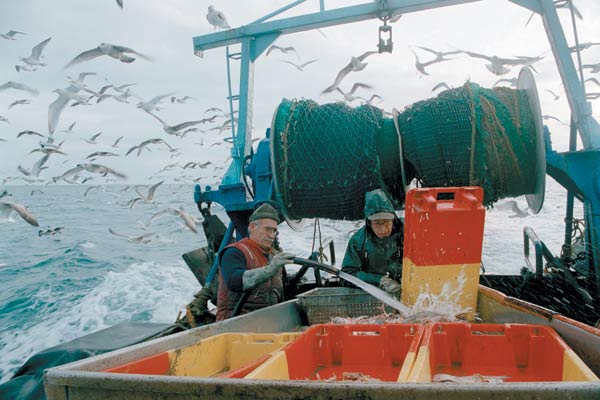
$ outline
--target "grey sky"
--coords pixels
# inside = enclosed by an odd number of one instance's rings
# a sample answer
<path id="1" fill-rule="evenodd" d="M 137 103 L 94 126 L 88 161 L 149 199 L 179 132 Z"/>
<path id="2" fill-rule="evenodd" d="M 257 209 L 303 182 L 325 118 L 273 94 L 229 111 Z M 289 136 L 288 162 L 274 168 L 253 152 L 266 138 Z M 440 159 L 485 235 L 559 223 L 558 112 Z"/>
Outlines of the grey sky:
<path id="1" fill-rule="evenodd" d="M 202 59 L 193 55 L 192 36 L 213 32 L 205 17 L 209 4 L 225 13 L 231 26 L 246 24 L 292 1 L 226 0 L 215 2 L 191 0 L 124 0 L 124 10 L 119 9 L 114 0 L 24 0 L 0 5 L 0 30 L 4 33 L 10 30 L 27 32 L 12 41 L 0 39 L 0 84 L 10 80 L 24 83 L 41 91 L 37 98 L 20 91 L 8 90 L 0 92 L 0 114 L 11 123 L 0 122 L 0 151 L 0 179 L 18 175 L 17 164 L 30 168 L 40 155 L 26 155 L 39 142 L 38 137 L 15 137 L 21 130 L 34 130 L 47 135 L 48 105 L 58 96 L 51 90 L 68 87 L 68 77 L 86 71 L 98 73 L 85 81 L 95 91 L 108 82 L 116 84 L 137 83 L 131 89 L 146 100 L 173 91 L 178 97 L 191 96 L 199 100 L 180 105 L 165 101 L 159 115 L 170 125 L 202 118 L 204 109 L 214 106 L 227 110 L 227 92 L 224 48 L 207 51 Z M 349 76 L 341 86 L 347 90 L 355 82 L 368 82 L 385 101 L 378 106 L 390 111 L 394 107 L 401 110 L 416 101 L 436 96 L 430 90 L 442 80 L 455 87 L 468 80 L 489 88 L 499 78 L 486 70 L 484 61 L 460 55 L 454 60 L 429 67 L 430 76 L 421 76 L 414 67 L 415 60 L 409 45 L 445 50 L 457 48 L 502 57 L 547 55 L 543 61 L 535 65 L 538 72 L 536 76 L 543 112 L 568 121 L 569 113 L 564 94 L 556 101 L 544 88 L 561 94 L 563 90 L 539 16 L 525 27 L 530 12 L 506 0 L 484 0 L 480 2 L 406 15 L 393 25 L 394 53 L 369 56 L 367 69 Z M 55 176 L 83 161 L 85 156 L 95 151 L 116 151 L 109 145 L 121 135 L 125 136 L 116 152 L 122 155 L 97 161 L 128 174 L 130 183 L 145 181 L 169 162 L 208 161 L 223 165 L 230 152 L 225 144 L 209 147 L 230 133 L 191 134 L 182 139 L 167 135 L 157 121 L 131 104 L 122 104 L 109 100 L 91 106 L 68 107 L 63 111 L 55 137 L 57 141 L 66 140 L 63 147 L 68 157 L 52 155 L 42 176 Z M 282 46 L 294 45 L 303 60 L 319 59 L 301 72 L 281 60 L 295 60 L 295 55 L 274 53 L 258 60 L 256 67 L 254 105 L 254 137 L 262 137 L 282 97 L 313 99 L 321 103 L 339 100 L 335 95 L 318 96 L 353 55 L 376 49 L 378 20 L 322 29 L 326 38 L 316 31 L 280 37 L 276 43 Z M 96 47 L 101 42 L 123 45 L 154 58 L 154 63 L 139 59 L 129 65 L 103 56 L 63 71 L 64 66 L 80 52 Z M 580 42 L 600 41 L 600 4 L 594 0 L 575 1 L 585 20 L 578 21 Z M 28 56 L 32 46 L 52 36 L 43 54 L 48 65 L 34 72 L 16 72 L 14 66 L 20 57 Z M 183 153 L 173 160 L 159 145 L 137 157 L 124 155 L 128 148 L 150 138 L 162 138 Z M 560 150 L 566 150 L 568 128 L 549 120 L 555 146 Z M 207 176 L 202 184 L 214 184 L 217 180 L 209 169 L 188 173 L 187 183 L 198 176 Z M 585 63 L 597 63 L 600 59 L 600 46 L 583 52 Z M 309 1 L 285 16 L 318 10 L 318 0 Z M 562 9 L 561 14 L 568 40 L 573 41 L 568 12 Z M 327 8 L 362 3 L 358 1 L 326 1 Z M 82 141 L 100 131 L 99 147 Z M 32 103 L 7 109 L 12 101 L 28 98 Z M 178 169 L 168 174 L 168 181 L 176 178 L 182 172 Z M 74 133 L 61 133 L 75 120 Z M 514 68 L 505 78 L 516 77 L 519 68 Z M 422 61 L 430 59 L 426 53 L 419 52 Z M 587 91 L 600 91 L 593 83 Z M 204 146 L 194 145 L 203 139 Z M 237 84 L 237 68 L 233 80 Z"/>

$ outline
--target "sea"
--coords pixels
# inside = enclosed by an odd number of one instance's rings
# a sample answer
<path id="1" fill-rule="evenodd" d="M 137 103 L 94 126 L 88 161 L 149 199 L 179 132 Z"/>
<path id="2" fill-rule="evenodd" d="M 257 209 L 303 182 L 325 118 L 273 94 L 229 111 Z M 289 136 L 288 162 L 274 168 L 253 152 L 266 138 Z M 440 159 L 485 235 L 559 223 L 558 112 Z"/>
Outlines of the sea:
<path id="1" fill-rule="evenodd" d="M 151 204 L 136 203 L 132 209 L 125 204 L 136 195 L 129 186 L 110 185 L 92 189 L 84 196 L 89 185 L 5 186 L 14 201 L 26 205 L 39 222 L 40 228 L 26 224 L 16 213 L 0 221 L 0 383 L 6 382 L 27 359 L 39 351 L 125 321 L 172 323 L 201 287 L 180 256 L 204 245 L 206 240 L 201 228 L 198 234 L 182 227 L 182 219 L 167 212 L 148 226 L 151 217 L 167 207 L 183 208 L 192 215 L 202 219 L 193 200 L 194 185 L 186 184 L 163 184 L 157 189 L 155 202 Z M 544 206 L 539 214 L 523 216 L 498 205 L 509 202 L 501 200 L 496 207 L 486 212 L 482 263 L 487 274 L 517 274 L 525 264 L 523 256 L 523 227 L 530 226 L 555 254 L 559 254 L 563 240 L 566 196 L 565 190 L 549 177 L 546 186 Z M 284 225 L 280 230 L 280 242 L 284 248 L 306 258 L 314 246 L 329 239 L 333 239 L 339 267 L 350 235 L 362 225 L 362 221 L 343 221 L 321 220 L 315 231 L 315 221 L 305 221 L 305 229 L 297 232 Z M 155 234 L 148 243 L 137 243 L 129 239 L 151 232 Z M 220 206 L 213 204 L 212 211 L 227 223 L 228 219 Z M 60 233 L 39 236 L 39 230 L 43 232 L 62 226 Z M 527 208 L 525 198 L 514 198 L 521 209 Z M 581 218 L 583 209 L 577 204 L 574 216 Z M 109 232 L 110 228 L 126 238 Z"/>

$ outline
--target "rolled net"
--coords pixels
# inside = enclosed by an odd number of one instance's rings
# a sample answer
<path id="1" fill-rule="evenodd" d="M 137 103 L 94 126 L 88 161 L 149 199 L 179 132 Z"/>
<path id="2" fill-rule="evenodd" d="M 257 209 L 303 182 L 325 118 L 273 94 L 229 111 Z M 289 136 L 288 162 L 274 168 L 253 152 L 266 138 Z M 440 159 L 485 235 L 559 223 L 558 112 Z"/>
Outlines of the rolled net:
<path id="1" fill-rule="evenodd" d="M 525 91 L 506 88 L 486 89 L 468 81 L 463 87 L 445 91 L 435 98 L 415 103 L 398 115 L 399 135 L 391 118 L 385 118 L 381 109 L 367 104 L 352 108 L 343 103 L 320 105 L 311 100 L 283 100 L 276 111 L 273 121 L 271 140 L 276 196 L 288 218 L 295 219 L 320 217 L 324 218 L 357 220 L 363 218 L 364 192 L 378 188 L 384 189 L 397 204 L 402 203 L 404 196 L 400 164 L 403 158 L 407 183 L 416 178 L 422 187 L 467 186 L 482 186 L 484 190 L 484 203 L 487 207 L 500 198 L 534 193 L 536 180 L 536 128 Z M 400 138 L 403 152 L 400 158 Z"/>

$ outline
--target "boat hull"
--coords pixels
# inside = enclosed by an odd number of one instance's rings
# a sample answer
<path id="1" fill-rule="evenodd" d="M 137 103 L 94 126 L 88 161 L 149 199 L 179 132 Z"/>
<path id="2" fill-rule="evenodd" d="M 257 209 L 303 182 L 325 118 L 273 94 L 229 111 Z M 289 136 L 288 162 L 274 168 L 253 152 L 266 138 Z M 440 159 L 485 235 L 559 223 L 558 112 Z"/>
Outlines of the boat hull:
<path id="1" fill-rule="evenodd" d="M 195 399 L 199 398 L 230 399 L 249 398 L 298 399 L 302 398 L 321 399 L 346 399 L 350 398 L 373 399 L 499 399 L 600 399 L 600 382 L 556 382 L 490 383 L 461 385 L 432 383 L 365 383 L 254 380 L 151 375 L 117 374 L 102 371 L 170 350 L 190 345 L 208 337 L 227 332 L 245 332 L 266 333 L 300 331 L 307 327 L 308 321 L 296 299 L 221 322 L 200 327 L 48 370 L 45 375 L 45 386 L 48 399 L 55 400 L 128 398 L 133 399 Z M 535 305 L 506 296 L 495 290 L 480 285 L 478 300 L 478 312 L 482 320 L 489 323 L 522 323 L 547 325 L 555 329 L 565 341 L 597 375 L 600 371 L 600 330 L 582 324 Z"/>

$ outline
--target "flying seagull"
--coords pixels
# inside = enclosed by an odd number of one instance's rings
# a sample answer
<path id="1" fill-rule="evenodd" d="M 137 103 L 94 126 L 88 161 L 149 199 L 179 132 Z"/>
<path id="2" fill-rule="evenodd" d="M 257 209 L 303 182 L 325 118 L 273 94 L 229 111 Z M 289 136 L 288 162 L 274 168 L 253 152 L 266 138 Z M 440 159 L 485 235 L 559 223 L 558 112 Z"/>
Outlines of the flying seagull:
<path id="1" fill-rule="evenodd" d="M 18 34 L 26 35 L 26 33 L 18 31 L 10 30 L 10 31 L 4 34 L 0 34 L 0 38 L 1 37 L 7 40 L 16 40 L 16 38 L 14 36 Z"/>
<path id="2" fill-rule="evenodd" d="M 150 238 L 156 234 L 154 233 L 147 233 L 140 236 L 134 237 L 136 236 L 130 236 L 132 237 L 117 232 L 109 228 L 109 232 L 114 235 L 117 236 L 122 237 L 128 240 L 129 242 L 136 243 L 146 244 L 150 242 L 151 240 Z"/>
<path id="3" fill-rule="evenodd" d="M 368 51 L 357 57 L 352 56 L 350 62 L 339 71 L 334 83 L 322 91 L 321 95 L 332 92 L 337 88 L 341 82 L 350 72 L 363 70 L 369 63 L 363 62 L 368 56 L 378 53 L 378 51 Z"/>
<path id="4" fill-rule="evenodd" d="M 294 52 L 299 61 L 300 57 L 298 53 L 293 46 L 283 47 L 282 47 L 275 45 L 271 45 L 268 49 L 265 55 L 266 56 L 268 56 L 272 51 L 277 50 L 285 54 L 289 53 L 290 52 Z"/>
<path id="5" fill-rule="evenodd" d="M 0 92 L 4 90 L 11 89 L 20 90 L 25 91 L 35 96 L 39 96 L 39 91 L 36 89 L 30 87 L 22 83 L 12 81 L 8 81 L 0 86 Z"/>
<path id="6" fill-rule="evenodd" d="M 48 65 L 40 61 L 42 51 L 51 39 L 52 38 L 48 38 L 40 43 L 33 47 L 30 56 L 23 58 L 19 58 L 19 60 L 30 66 L 44 66 Z"/>
<path id="7" fill-rule="evenodd" d="M 301 64 L 297 64 L 293 62 L 286 60 L 281 60 L 284 62 L 289 64 L 293 66 L 300 71 L 303 71 L 305 67 L 319 60 L 315 59 L 314 59 Z"/>
<path id="8" fill-rule="evenodd" d="M 467 51 L 462 51 L 471 57 L 484 59 L 489 61 L 489 64 L 486 64 L 486 68 L 491 72 L 496 75 L 503 75 L 510 72 L 510 68 L 507 67 L 507 65 L 511 66 L 520 65 L 526 65 L 535 70 L 532 64 L 536 62 L 540 61 L 545 57 L 541 56 L 533 57 L 522 56 L 518 56 L 515 58 L 503 58 L 496 56 L 488 56 L 483 54 Z"/>
<path id="9" fill-rule="evenodd" d="M 30 100 L 26 99 L 21 99 L 13 102 L 9 105 L 8 109 L 10 109 L 15 106 L 18 105 L 23 105 L 30 104 L 31 102 Z"/>
<path id="10" fill-rule="evenodd" d="M 211 5 L 208 8 L 208 12 L 206 16 L 207 20 L 214 28 L 214 30 L 221 29 L 229 29 L 231 28 L 227 21 L 225 16 L 222 12 L 217 10 Z"/>
<path id="11" fill-rule="evenodd" d="M 497 204 L 495 208 L 502 211 L 511 211 L 515 214 L 509 216 L 509 218 L 522 218 L 530 216 L 530 215 L 527 209 L 523 210 L 521 209 L 515 200 L 509 200 L 503 203 Z"/>
<path id="12" fill-rule="evenodd" d="M 366 89 L 370 89 L 374 88 L 371 85 L 363 83 L 357 82 L 352 86 L 351 90 L 347 93 L 343 91 L 339 88 L 339 87 L 335 89 L 344 96 L 344 101 L 349 102 L 349 103 L 361 97 L 357 96 L 354 96 L 355 91 L 360 88 Z"/>
<path id="13" fill-rule="evenodd" d="M 6 219 L 8 219 L 10 215 L 13 211 L 17 212 L 25 221 L 31 225 L 36 226 L 40 226 L 37 220 L 25 206 L 21 204 L 10 202 L 0 201 L 0 214 Z"/>
<path id="14" fill-rule="evenodd" d="M 152 61 L 152 59 L 130 48 L 103 42 L 95 48 L 83 52 L 78 55 L 63 68 L 65 69 L 77 64 L 105 55 L 120 60 L 121 62 L 128 63 L 135 61 L 135 57 L 130 56 L 124 53 L 131 53 L 148 61 Z"/>

